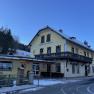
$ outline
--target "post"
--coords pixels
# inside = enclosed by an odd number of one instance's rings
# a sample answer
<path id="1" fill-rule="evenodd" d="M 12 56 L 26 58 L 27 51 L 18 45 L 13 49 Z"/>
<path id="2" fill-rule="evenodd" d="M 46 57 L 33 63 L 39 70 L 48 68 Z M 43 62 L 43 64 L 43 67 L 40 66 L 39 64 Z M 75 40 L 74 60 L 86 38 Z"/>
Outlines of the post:
<path id="1" fill-rule="evenodd" d="M 37 75 L 38 81 L 38 86 L 39 88 L 39 83 L 40 75 L 39 74 Z"/>

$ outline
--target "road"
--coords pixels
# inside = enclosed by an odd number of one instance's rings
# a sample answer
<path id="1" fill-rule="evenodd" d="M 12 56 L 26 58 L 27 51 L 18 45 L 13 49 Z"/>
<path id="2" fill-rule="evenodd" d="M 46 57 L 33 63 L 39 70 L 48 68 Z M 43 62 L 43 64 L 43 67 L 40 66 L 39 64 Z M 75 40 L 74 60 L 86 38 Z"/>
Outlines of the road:
<path id="1" fill-rule="evenodd" d="M 33 91 L 29 92 L 31 91 L 24 93 L 21 94 L 94 94 L 94 79 L 87 79 L 89 80 L 85 80 L 77 82 L 65 84 L 61 84 L 50 86 L 48 86 L 40 90 L 36 91 Z"/>

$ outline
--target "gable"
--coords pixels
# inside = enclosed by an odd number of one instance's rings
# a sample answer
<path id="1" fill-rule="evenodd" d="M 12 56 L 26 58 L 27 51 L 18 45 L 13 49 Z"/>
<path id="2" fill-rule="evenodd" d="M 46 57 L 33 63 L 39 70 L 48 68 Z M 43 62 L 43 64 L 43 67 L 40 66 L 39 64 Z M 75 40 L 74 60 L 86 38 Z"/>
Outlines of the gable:
<path id="1" fill-rule="evenodd" d="M 53 41 L 58 42 L 63 40 L 61 39 L 65 39 L 56 32 L 52 29 L 48 27 L 45 28 L 40 30 L 39 31 L 32 40 L 29 44 L 29 45 L 33 45 L 36 41 L 36 44 L 40 44 L 41 40 L 41 37 L 44 36 L 45 36 L 45 40 L 46 42 L 47 35 L 50 34 L 51 36 L 51 41 Z"/>

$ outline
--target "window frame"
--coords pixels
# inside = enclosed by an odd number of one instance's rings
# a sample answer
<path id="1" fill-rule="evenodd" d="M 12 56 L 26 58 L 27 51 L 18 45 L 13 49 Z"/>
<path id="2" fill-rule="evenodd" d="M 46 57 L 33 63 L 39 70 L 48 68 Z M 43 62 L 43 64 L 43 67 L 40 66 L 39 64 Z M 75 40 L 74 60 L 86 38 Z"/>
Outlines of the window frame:
<path id="1" fill-rule="evenodd" d="M 13 62 L 1 61 L 0 62 L 0 71 L 12 71 L 13 67 Z"/>
<path id="2" fill-rule="evenodd" d="M 59 53 L 61 53 L 61 45 L 57 45 L 59 46 L 56 46 L 56 51 L 57 55 Z M 58 51 L 58 49 L 59 49 L 59 50 Z"/>
<path id="3" fill-rule="evenodd" d="M 47 37 L 46 42 L 50 42 L 51 40 L 51 34 L 47 34 Z"/>
<path id="4" fill-rule="evenodd" d="M 51 48 L 52 47 L 47 47 L 47 54 L 51 54 Z M 50 51 L 48 51 L 49 49 Z"/>
<path id="5" fill-rule="evenodd" d="M 43 54 L 44 50 L 43 48 L 40 48 L 40 54 Z M 41 52 L 41 50 L 42 50 L 42 51 Z"/>
<path id="6" fill-rule="evenodd" d="M 41 43 L 45 43 L 45 36 L 43 36 L 45 35 L 41 36 Z"/>
<path id="7" fill-rule="evenodd" d="M 72 74 L 75 74 L 75 64 L 72 64 Z"/>
<path id="8" fill-rule="evenodd" d="M 71 47 L 71 52 L 74 53 L 75 53 L 75 48 L 73 47 Z"/>
<path id="9" fill-rule="evenodd" d="M 56 72 L 60 73 L 61 71 L 61 67 L 60 63 L 56 63 L 55 68 L 56 66 L 55 70 L 56 68 Z"/>

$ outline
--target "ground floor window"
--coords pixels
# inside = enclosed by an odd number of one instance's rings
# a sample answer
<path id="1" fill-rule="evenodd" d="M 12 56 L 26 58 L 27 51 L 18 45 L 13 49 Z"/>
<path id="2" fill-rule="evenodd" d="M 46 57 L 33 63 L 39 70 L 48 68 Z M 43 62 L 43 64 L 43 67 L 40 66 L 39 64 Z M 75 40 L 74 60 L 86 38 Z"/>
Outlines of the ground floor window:
<path id="1" fill-rule="evenodd" d="M 3 71 L 11 71 L 12 69 L 12 62 L 2 61 L 0 61 L 0 70 Z"/>
<path id="2" fill-rule="evenodd" d="M 56 66 L 56 72 L 60 72 L 61 71 L 60 64 L 61 63 L 57 63 Z"/>
<path id="3" fill-rule="evenodd" d="M 92 66 L 92 70 L 94 74 L 94 66 Z"/>

